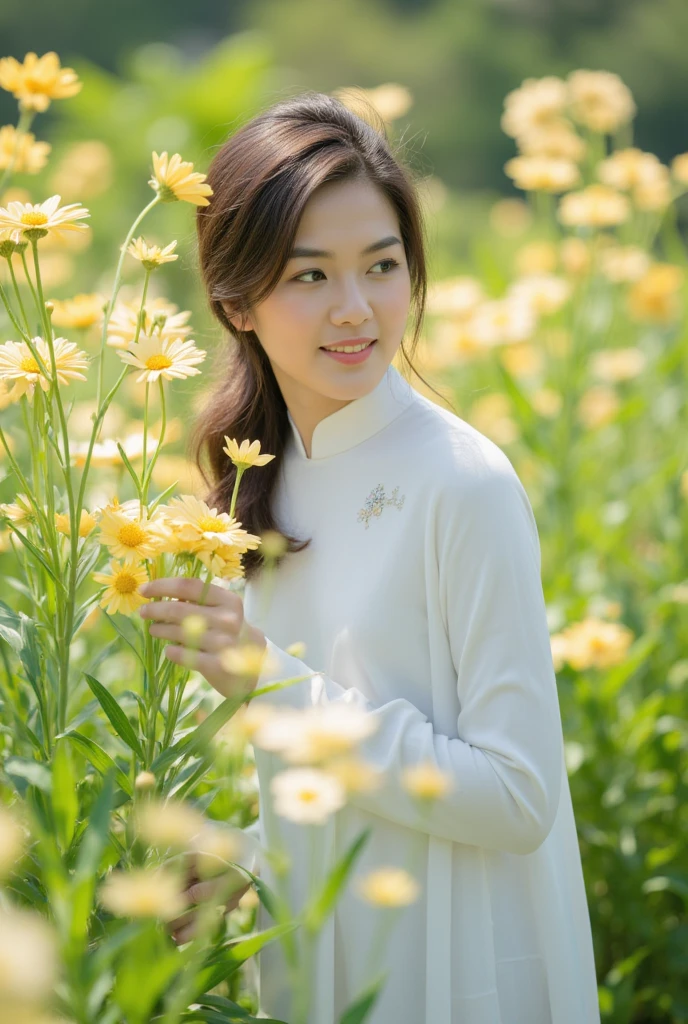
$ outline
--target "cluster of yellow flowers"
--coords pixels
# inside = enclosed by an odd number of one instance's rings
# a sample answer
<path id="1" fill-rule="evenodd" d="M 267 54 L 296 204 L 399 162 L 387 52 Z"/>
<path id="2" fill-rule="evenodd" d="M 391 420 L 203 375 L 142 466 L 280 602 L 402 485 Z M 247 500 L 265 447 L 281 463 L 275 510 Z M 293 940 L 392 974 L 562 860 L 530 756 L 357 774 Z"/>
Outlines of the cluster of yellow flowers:
<path id="1" fill-rule="evenodd" d="M 554 664 L 556 671 L 560 670 L 565 662 L 578 671 L 594 668 L 605 669 L 621 663 L 627 656 L 628 649 L 634 638 L 632 631 L 621 623 L 605 621 L 595 616 L 590 616 L 580 622 L 574 623 L 550 637 Z"/>
<path id="2" fill-rule="evenodd" d="M 262 539 L 245 531 L 232 515 L 208 507 L 207 503 L 191 495 L 181 495 L 171 499 L 168 505 L 158 504 L 150 511 L 135 498 L 120 504 L 117 499 L 99 510 L 99 539 L 112 555 L 109 573 L 93 573 L 93 579 L 106 587 L 100 603 L 110 613 L 132 614 L 146 599 L 139 591 L 139 587 L 149 579 L 149 563 L 167 553 L 182 561 L 200 561 L 212 576 L 230 580 L 243 577 L 244 570 L 241 559 L 247 550 L 257 549 Z M 226 439 L 228 451 L 239 473 L 254 465 L 264 465 L 275 456 L 260 454 L 260 442 L 243 442 L 241 446 L 234 440 Z"/>

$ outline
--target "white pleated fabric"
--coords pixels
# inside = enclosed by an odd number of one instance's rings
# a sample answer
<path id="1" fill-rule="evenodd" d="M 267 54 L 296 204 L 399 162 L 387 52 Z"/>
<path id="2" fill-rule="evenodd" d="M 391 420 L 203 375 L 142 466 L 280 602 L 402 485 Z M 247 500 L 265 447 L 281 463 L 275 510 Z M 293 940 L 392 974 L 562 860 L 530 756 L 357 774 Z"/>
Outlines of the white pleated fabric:
<path id="1" fill-rule="evenodd" d="M 367 825 L 373 828 L 354 873 L 388 865 L 410 869 L 420 884 L 420 899 L 397 912 L 381 964 L 389 975 L 369 1024 L 600 1024 L 592 936 L 564 754 L 562 726 L 542 589 L 539 538 L 531 505 L 513 466 L 499 447 L 467 423 L 415 391 L 392 365 L 376 388 L 318 423 L 308 458 L 293 419 L 275 501 L 280 529 L 313 541 L 307 550 L 287 556 L 269 585 L 259 576 L 244 587 L 246 620 L 264 630 L 277 670 L 263 673 L 257 684 L 304 674 L 312 678 L 256 700 L 300 708 L 323 703 L 355 704 L 376 717 L 377 731 L 360 746 L 360 754 L 386 773 L 382 788 L 354 796 L 319 832 L 322 871 Z M 350 884 L 326 923 L 316 950 L 316 990 L 309 1024 L 334 1024 L 371 977 L 373 937 L 383 912 L 365 903 Z M 290 900 L 300 908 L 312 883 L 306 829 L 273 814 L 269 794 L 270 778 L 284 766 L 276 755 L 255 748 L 261 803 L 260 819 L 250 831 L 263 848 L 279 838 L 293 859 Z M 292 1021 L 282 948 L 275 942 L 259 954 L 261 1014 Z M 453 777 L 453 790 L 422 817 L 400 781 L 403 768 L 428 760 Z M 303 660 L 288 655 L 284 649 L 297 640 L 307 645 Z M 275 884 L 269 864 L 256 845 L 262 877 Z M 260 927 L 273 923 L 261 906 Z"/>

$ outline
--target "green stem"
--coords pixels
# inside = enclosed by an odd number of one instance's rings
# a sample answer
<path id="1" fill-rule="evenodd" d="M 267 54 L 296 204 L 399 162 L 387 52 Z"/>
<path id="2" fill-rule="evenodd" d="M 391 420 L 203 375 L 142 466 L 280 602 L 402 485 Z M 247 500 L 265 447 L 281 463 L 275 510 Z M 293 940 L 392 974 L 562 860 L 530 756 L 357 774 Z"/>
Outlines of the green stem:
<path id="1" fill-rule="evenodd" d="M 11 257 L 6 257 L 13 286 L 18 305 L 25 324 L 22 333 L 25 333 L 27 337 L 31 337 L 31 332 L 27 316 L 14 270 L 14 268 Z"/>
<path id="2" fill-rule="evenodd" d="M 5 307 L 15 329 L 24 338 L 28 337 L 27 333 L 18 321 L 10 304 L 9 299 L 1 283 L 0 284 L 0 298 Z M 11 267 L 11 258 L 8 258 L 10 262 Z"/>

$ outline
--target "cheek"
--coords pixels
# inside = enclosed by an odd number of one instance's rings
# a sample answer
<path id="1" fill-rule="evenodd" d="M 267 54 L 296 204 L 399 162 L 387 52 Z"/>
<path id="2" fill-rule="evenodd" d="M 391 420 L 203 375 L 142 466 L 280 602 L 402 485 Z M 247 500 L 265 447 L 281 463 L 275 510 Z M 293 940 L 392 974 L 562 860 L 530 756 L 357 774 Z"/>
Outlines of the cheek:
<path id="1" fill-rule="evenodd" d="M 270 358 L 282 365 L 288 362 L 292 365 L 296 365 L 310 354 L 317 342 L 321 316 L 314 303 L 302 295 L 286 290 L 278 296 L 274 295 L 260 309 L 257 317 L 258 335 L 263 347 Z"/>

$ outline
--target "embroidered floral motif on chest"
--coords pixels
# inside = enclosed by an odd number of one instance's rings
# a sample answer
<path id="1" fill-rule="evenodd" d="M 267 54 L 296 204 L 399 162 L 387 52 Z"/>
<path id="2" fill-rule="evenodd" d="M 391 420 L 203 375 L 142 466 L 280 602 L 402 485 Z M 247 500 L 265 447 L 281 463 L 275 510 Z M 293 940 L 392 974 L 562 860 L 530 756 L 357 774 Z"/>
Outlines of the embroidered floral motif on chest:
<path id="1" fill-rule="evenodd" d="M 399 486 L 396 486 L 388 498 L 385 494 L 384 485 L 378 484 L 369 494 L 363 507 L 359 512 L 357 517 L 359 522 L 365 522 L 366 530 L 369 526 L 371 516 L 380 517 L 385 506 L 392 505 L 401 510 L 406 496 L 398 497 Z"/>

